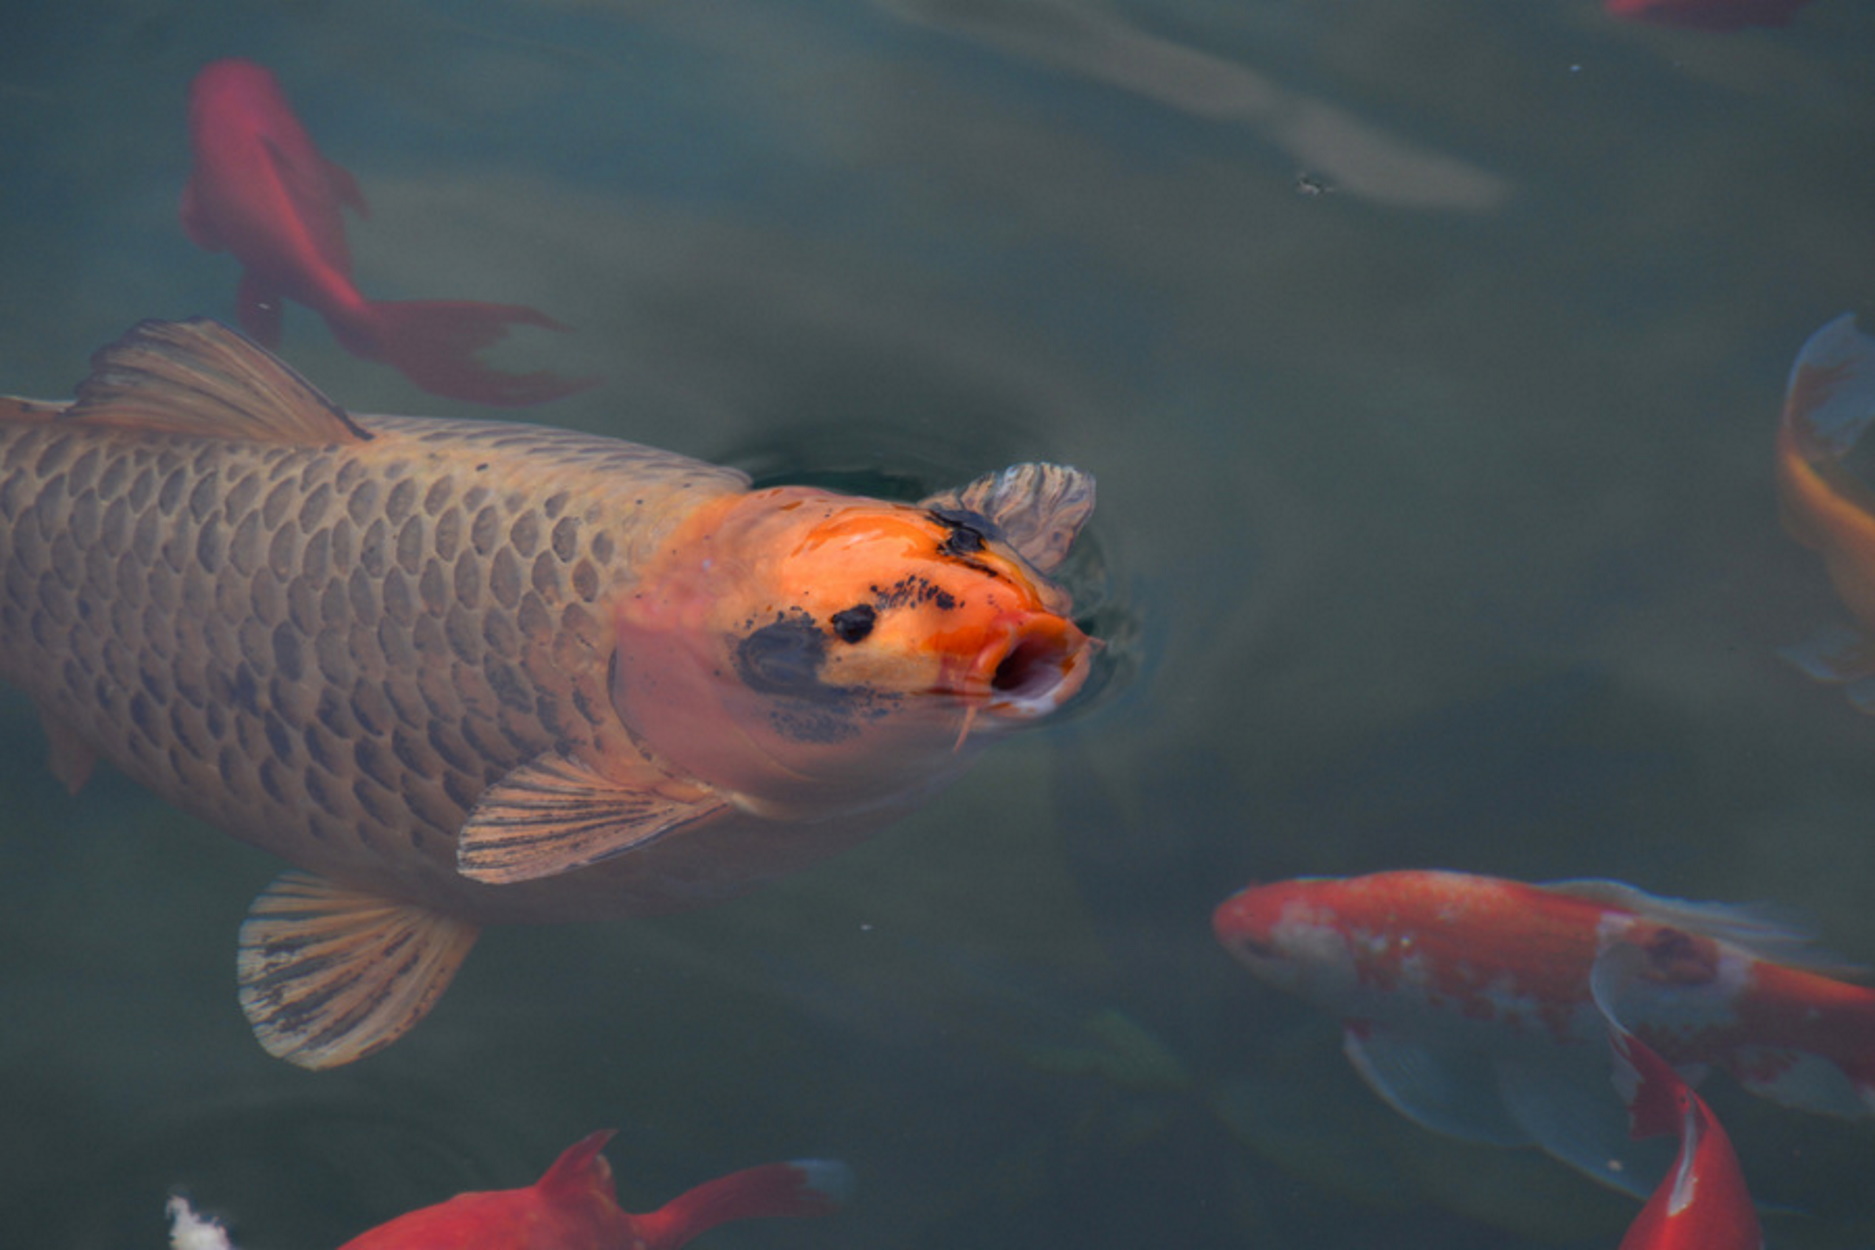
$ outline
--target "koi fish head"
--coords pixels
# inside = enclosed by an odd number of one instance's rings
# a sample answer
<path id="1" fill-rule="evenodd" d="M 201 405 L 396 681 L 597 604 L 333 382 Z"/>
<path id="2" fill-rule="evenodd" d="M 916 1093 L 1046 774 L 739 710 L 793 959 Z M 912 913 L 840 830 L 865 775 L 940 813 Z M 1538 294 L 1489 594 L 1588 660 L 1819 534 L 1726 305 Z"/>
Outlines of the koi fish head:
<path id="1" fill-rule="evenodd" d="M 688 521 L 617 606 L 613 700 L 623 721 L 653 753 L 677 769 L 730 794 L 751 811 L 798 816 L 867 806 L 922 787 L 953 770 L 966 741 L 1043 716 L 1066 702 L 1085 682 L 1097 645 L 1068 619 L 1069 598 L 998 537 L 997 525 L 971 511 L 859 499 L 803 487 L 780 487 L 733 497 Z"/>
<path id="2" fill-rule="evenodd" d="M 1324 879 L 1300 879 L 1247 887 L 1218 905 L 1213 914 L 1213 932 L 1224 949 L 1262 980 L 1288 992 L 1314 997 L 1318 980 L 1338 973 L 1342 980 L 1352 975 L 1350 952 L 1339 926 L 1339 915 L 1319 898 Z"/>

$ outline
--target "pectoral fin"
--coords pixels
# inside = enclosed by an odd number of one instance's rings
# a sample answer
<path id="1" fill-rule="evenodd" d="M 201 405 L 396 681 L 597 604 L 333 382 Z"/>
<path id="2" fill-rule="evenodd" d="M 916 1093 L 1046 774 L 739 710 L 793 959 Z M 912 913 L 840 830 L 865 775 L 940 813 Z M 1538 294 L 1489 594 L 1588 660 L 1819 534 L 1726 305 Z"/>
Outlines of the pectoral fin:
<path id="1" fill-rule="evenodd" d="M 1636 1141 L 1630 1135 L 1628 1110 L 1611 1083 L 1611 1058 L 1603 1047 L 1576 1046 L 1516 1057 L 1498 1056 L 1493 1063 L 1503 1100 L 1517 1122 L 1544 1151 L 1596 1181 L 1639 1198 L 1647 1198 L 1668 1168 L 1675 1143 L 1663 1139 Z"/>
<path id="2" fill-rule="evenodd" d="M 346 1064 L 389 1045 L 426 1015 L 450 982 L 478 935 L 477 927 L 419 907 L 356 891 L 306 873 L 286 872 L 255 900 L 239 934 L 238 978 L 240 1002 L 264 1050 L 305 1068 L 320 1069 Z"/>
<path id="3" fill-rule="evenodd" d="M 541 878 L 579 869 L 644 846 L 668 834 L 726 810 L 728 804 L 712 790 L 673 779 L 648 764 L 634 767 L 621 779 L 558 751 L 551 751 L 514 770 L 483 792 L 458 839 L 458 871 L 479 882 L 505 884 Z"/>
<path id="4" fill-rule="evenodd" d="M 1533 1139 L 1508 1110 L 1488 1059 L 1475 1053 L 1426 1044 L 1397 1031 L 1358 1021 L 1344 1031 L 1344 1053 L 1369 1086 L 1395 1110 L 1430 1131 L 1476 1143 L 1503 1146 L 1531 1145 Z"/>
<path id="5" fill-rule="evenodd" d="M 977 479 L 960 489 L 943 492 L 922 501 L 922 506 L 953 508 L 974 512 L 994 523 L 1003 539 L 1039 572 L 1049 573 L 1064 561 L 1075 537 L 1090 516 L 1095 504 L 1095 483 L 1092 475 L 1071 467 L 1044 463 L 1023 463 Z"/>

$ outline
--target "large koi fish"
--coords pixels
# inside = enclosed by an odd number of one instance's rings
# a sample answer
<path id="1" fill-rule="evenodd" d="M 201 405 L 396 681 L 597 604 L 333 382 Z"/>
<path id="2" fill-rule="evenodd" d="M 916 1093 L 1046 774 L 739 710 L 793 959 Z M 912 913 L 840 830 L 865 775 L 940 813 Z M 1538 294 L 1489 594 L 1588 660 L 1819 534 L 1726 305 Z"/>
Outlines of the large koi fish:
<path id="1" fill-rule="evenodd" d="M 1069 595 L 1047 579 L 1093 507 L 1093 480 L 1072 468 L 1025 464 L 911 505 L 786 486 L 754 491 L 743 473 L 630 443 L 528 425 L 345 414 L 269 353 L 214 322 L 146 323 L 100 354 L 72 404 L 0 398 L 0 672 L 41 708 L 56 774 L 76 791 L 99 756 L 180 807 L 298 865 L 257 900 L 240 936 L 240 999 L 263 1047 L 304 1067 L 339 1065 L 385 1046 L 424 1016 L 485 924 L 663 913 L 709 904 L 834 853 L 923 799 L 1001 730 L 1055 710 L 1084 684 L 1097 646 L 1069 619 Z"/>

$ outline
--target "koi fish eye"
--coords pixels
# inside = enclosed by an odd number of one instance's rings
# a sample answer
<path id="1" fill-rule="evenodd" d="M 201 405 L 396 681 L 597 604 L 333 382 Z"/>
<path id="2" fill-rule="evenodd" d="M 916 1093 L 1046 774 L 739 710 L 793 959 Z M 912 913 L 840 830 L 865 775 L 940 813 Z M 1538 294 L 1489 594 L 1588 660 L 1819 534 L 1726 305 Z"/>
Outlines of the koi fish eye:
<path id="1" fill-rule="evenodd" d="M 855 644 L 866 638 L 871 632 L 876 621 L 876 612 L 872 605 L 861 603 L 833 614 L 829 620 L 835 635 L 842 643 Z"/>

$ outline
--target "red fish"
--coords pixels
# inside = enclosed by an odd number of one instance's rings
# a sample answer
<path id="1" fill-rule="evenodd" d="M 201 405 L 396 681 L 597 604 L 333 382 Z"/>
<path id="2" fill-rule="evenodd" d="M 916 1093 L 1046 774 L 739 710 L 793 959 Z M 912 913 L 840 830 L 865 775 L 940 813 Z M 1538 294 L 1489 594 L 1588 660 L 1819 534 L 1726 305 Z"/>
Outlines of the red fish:
<path id="1" fill-rule="evenodd" d="M 1772 27 L 1788 25 L 1795 13 L 1809 0 L 1607 0 L 1606 11 L 1614 16 L 1685 28 L 1726 31 L 1755 26 Z"/>
<path id="2" fill-rule="evenodd" d="M 1622 1026 L 1608 1006 L 1612 982 L 1649 978 L 1648 955 L 1642 948 L 1620 942 L 1598 959 L 1591 975 L 1593 997 L 1606 1022 L 1615 1059 L 1615 1084 L 1629 1107 L 1631 1134 L 1637 1138 L 1678 1135 L 1679 1147 L 1674 1163 L 1622 1240 L 1620 1250 L 1763 1250 L 1762 1228 L 1729 1137 L 1708 1106 L 1662 1057 Z"/>
<path id="3" fill-rule="evenodd" d="M 1842 463 L 1875 417 L 1875 341 L 1857 331 L 1853 317 L 1845 314 L 1816 331 L 1802 347 L 1790 373 L 1776 441 L 1776 474 L 1785 528 L 1800 542 L 1820 552 L 1834 588 L 1858 626 L 1858 630 L 1828 629 L 1809 641 L 1782 652 L 1817 680 L 1844 684 L 1847 696 L 1862 710 L 1875 712 L 1875 615 L 1875 495 L 1846 470 Z"/>
<path id="4" fill-rule="evenodd" d="M 1618 1105 L 1587 1096 L 1606 1084 L 1605 1028 L 1591 994 L 1590 977 L 1598 955 L 1621 943 L 1643 951 L 1648 971 L 1614 1004 L 1623 1023 L 1675 1064 L 1708 1063 L 1725 1068 L 1750 1091 L 1790 1107 L 1851 1117 L 1875 1113 L 1875 992 L 1822 975 L 1843 968 L 1807 946 L 1804 937 L 1745 909 L 1654 897 L 1618 882 L 1576 881 L 1537 886 L 1469 874 L 1409 870 L 1347 879 L 1303 879 L 1245 889 L 1217 908 L 1213 926 L 1222 945 L 1260 977 L 1337 1013 L 1346 1021 L 1345 1050 L 1364 1078 L 1390 1104 L 1428 1129 L 1503 1146 L 1535 1144 L 1605 1183 L 1641 1195 L 1647 1148 L 1633 1146 Z"/>
<path id="5" fill-rule="evenodd" d="M 516 376 L 478 362 L 474 353 L 502 339 L 512 323 L 564 330 L 564 326 L 531 307 L 460 301 L 369 301 L 354 287 L 341 209 L 367 214 L 365 200 L 353 175 L 322 155 L 293 112 L 272 72 L 252 61 L 226 58 L 201 69 L 190 88 L 190 132 L 195 164 L 181 201 L 181 223 L 192 241 L 208 251 L 229 251 L 245 268 L 238 295 L 240 325 L 254 338 L 270 348 L 280 345 L 284 299 L 304 304 L 324 317 L 341 345 L 354 354 L 391 365 L 428 393 L 478 403 L 515 407 L 560 398 L 595 385 L 596 379 L 564 380 L 544 371 Z"/>
<path id="6" fill-rule="evenodd" d="M 633 1215 L 618 1206 L 610 1167 L 600 1152 L 614 1132 L 595 1132 L 565 1151 L 537 1182 L 525 1188 L 467 1193 L 398 1217 L 347 1242 L 340 1250 L 673 1250 L 719 1224 L 741 1219 L 824 1215 L 836 1210 L 850 1189 L 849 1170 L 838 1162 L 812 1160 L 760 1166 L 732 1173 L 691 1190 L 656 1211 Z"/>

